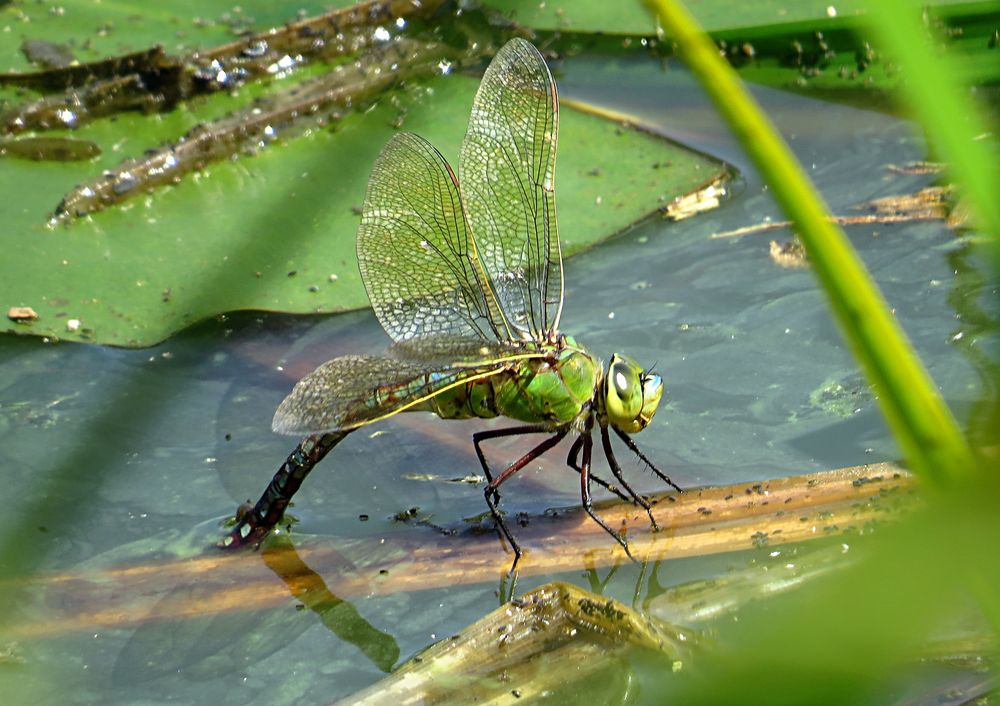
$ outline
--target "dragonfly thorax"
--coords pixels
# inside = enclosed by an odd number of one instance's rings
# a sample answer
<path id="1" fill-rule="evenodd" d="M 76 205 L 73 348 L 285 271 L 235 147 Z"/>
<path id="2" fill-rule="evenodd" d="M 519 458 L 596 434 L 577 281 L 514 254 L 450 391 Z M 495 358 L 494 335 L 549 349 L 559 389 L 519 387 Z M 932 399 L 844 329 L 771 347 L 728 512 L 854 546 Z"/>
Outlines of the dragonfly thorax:
<path id="1" fill-rule="evenodd" d="M 515 367 L 506 375 L 493 377 L 492 381 L 496 410 L 501 415 L 524 422 L 544 424 L 555 429 L 576 424 L 593 408 L 593 401 L 601 376 L 600 362 L 571 338 L 561 336 L 556 344 L 540 344 L 540 349 L 545 355 Z"/>
<path id="2" fill-rule="evenodd" d="M 616 353 L 611 359 L 605 372 L 602 389 L 603 407 L 609 423 L 614 427 L 626 433 L 634 433 L 642 430 L 649 424 L 658 407 L 663 391 L 662 379 L 659 375 L 645 370 L 635 360 Z"/>

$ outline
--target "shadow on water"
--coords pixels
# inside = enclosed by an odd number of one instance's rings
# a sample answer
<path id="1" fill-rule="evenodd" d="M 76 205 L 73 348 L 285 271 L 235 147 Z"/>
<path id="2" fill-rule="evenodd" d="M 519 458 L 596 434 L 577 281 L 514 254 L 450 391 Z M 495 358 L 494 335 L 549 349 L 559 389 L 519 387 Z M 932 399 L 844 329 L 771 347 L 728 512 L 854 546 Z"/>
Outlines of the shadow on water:
<path id="1" fill-rule="evenodd" d="M 261 553 L 260 558 L 287 587 L 289 594 L 298 601 L 293 611 L 266 609 L 248 609 L 235 612 L 198 612 L 197 606 L 214 598 L 219 587 L 200 583 L 180 585 L 166 594 L 152 609 L 153 614 L 177 614 L 179 606 L 189 606 L 194 611 L 167 630 L 158 620 L 141 624 L 124 645 L 113 667 L 112 682 L 125 689 L 183 675 L 192 681 L 210 681 L 222 674 L 242 672 L 267 659 L 312 627 L 318 618 L 321 624 L 344 643 L 353 645 L 382 672 L 389 672 L 399 658 L 399 647 L 392 636 L 375 628 L 348 602 L 332 594 L 322 578 L 305 564 L 285 537 Z"/>

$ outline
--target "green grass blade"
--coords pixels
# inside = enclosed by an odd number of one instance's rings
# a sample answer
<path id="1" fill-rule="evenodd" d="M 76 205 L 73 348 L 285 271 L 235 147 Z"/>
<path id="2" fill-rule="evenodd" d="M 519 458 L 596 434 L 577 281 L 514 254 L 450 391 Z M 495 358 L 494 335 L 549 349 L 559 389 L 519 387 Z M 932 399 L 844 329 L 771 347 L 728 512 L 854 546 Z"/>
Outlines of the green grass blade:
<path id="1" fill-rule="evenodd" d="M 709 38 L 680 3 L 669 0 L 649 0 L 668 36 L 677 44 L 679 54 L 696 75 L 764 177 L 779 204 L 793 222 L 851 348 L 878 397 L 881 408 L 911 468 L 933 484 L 944 485 L 973 465 L 971 452 L 951 412 L 934 389 L 933 383 L 843 231 L 833 223 L 823 202 L 792 153 Z"/>

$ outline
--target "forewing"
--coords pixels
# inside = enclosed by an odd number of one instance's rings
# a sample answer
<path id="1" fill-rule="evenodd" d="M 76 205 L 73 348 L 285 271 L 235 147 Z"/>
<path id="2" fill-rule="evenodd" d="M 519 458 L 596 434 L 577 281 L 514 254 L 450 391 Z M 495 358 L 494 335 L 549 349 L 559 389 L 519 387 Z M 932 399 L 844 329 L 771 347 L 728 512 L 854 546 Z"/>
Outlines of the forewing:
<path id="1" fill-rule="evenodd" d="M 437 150 L 427 141 L 411 133 L 399 133 L 390 140 L 377 159 L 370 178 L 357 239 L 357 252 L 361 274 L 374 310 L 385 331 L 395 342 L 428 335 L 445 334 L 507 340 L 510 336 L 489 281 L 473 247 L 459 191 L 452 170 Z"/>
<path id="2" fill-rule="evenodd" d="M 470 122 L 461 152 L 459 176 L 463 198 L 479 256 L 491 278 L 502 309 L 523 338 L 539 340 L 558 329 L 563 293 L 563 274 L 554 200 L 555 164 L 558 129 L 558 100 L 555 84 L 541 55 L 529 42 L 515 38 L 502 47 L 486 71 L 474 102 Z"/>
<path id="3" fill-rule="evenodd" d="M 485 366 L 451 367 L 439 361 L 426 361 L 364 356 L 345 356 L 328 361 L 300 380 L 276 411 L 271 427 L 278 433 L 301 435 L 356 428 L 408 409 L 450 388 L 468 381 L 489 377 L 504 369 L 503 364 L 495 362 Z"/>

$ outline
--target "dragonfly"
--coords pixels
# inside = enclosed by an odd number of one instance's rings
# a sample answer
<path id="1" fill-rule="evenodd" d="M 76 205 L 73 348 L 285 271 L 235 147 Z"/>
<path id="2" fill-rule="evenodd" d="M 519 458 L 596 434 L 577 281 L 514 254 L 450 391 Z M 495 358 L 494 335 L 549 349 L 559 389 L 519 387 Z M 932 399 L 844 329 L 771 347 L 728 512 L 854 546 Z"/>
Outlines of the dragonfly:
<path id="1" fill-rule="evenodd" d="M 393 342 L 383 356 L 351 355 L 331 359 L 300 380 L 274 413 L 273 430 L 303 437 L 253 507 L 245 506 L 222 546 L 257 545 L 278 523 L 295 492 L 315 465 L 352 431 L 403 412 L 428 411 L 443 419 L 508 418 L 519 425 L 476 432 L 472 441 L 486 480 L 484 496 L 496 524 L 514 554 L 512 575 L 523 552 L 500 512 L 500 488 L 509 478 L 570 435 L 574 438 L 566 463 L 579 474 L 582 506 L 631 556 L 625 536 L 611 528 L 592 507 L 591 481 L 644 508 L 656 529 L 649 502 L 627 484 L 611 445 L 612 432 L 667 485 L 682 490 L 641 452 L 630 435 L 649 426 L 663 395 L 663 378 L 623 354 L 614 354 L 606 365 L 559 328 L 565 286 L 555 204 L 555 165 L 559 117 L 556 85 L 542 56 L 530 42 L 515 37 L 498 51 L 485 73 L 473 103 L 469 126 L 461 148 L 458 176 L 431 143 L 413 133 L 401 132 L 388 141 L 372 169 L 357 235 L 357 254 L 361 275 L 377 319 Z M 492 438 L 544 434 L 542 442 L 497 473 L 492 470 L 481 445 Z M 597 429 L 616 486 L 592 473 L 593 434 Z"/>

